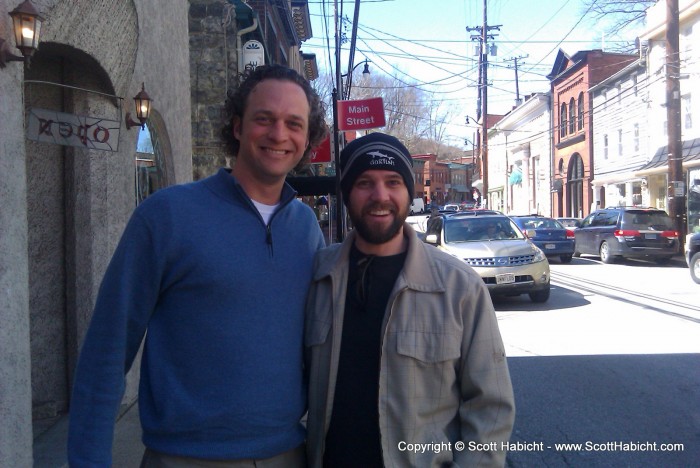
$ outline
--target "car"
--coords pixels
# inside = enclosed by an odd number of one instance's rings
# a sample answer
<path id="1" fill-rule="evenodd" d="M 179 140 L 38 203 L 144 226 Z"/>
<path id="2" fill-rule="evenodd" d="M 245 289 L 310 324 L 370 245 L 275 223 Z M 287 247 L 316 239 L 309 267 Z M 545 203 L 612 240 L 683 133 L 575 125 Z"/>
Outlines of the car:
<path id="1" fill-rule="evenodd" d="M 664 210 L 654 208 L 638 207 L 611 207 L 594 211 L 583 219 L 580 227 L 575 230 L 575 247 L 574 256 L 585 254 L 599 256 L 603 263 L 613 263 L 619 258 L 640 258 L 651 259 L 661 264 L 667 262 L 675 255 L 679 253 L 679 243 L 678 232 L 674 228 L 672 220 Z"/>
<path id="2" fill-rule="evenodd" d="M 687 236 L 685 244 L 685 256 L 690 272 L 691 277 L 696 283 L 700 284 L 700 233 L 695 233 Z"/>
<path id="3" fill-rule="evenodd" d="M 460 207 L 458 204 L 446 204 L 443 208 L 443 210 L 455 211 L 459 211 Z"/>
<path id="4" fill-rule="evenodd" d="M 478 272 L 492 295 L 516 296 L 527 293 L 533 302 L 541 303 L 548 301 L 550 294 L 550 265 L 543 251 L 524 235 L 513 221 L 501 212 L 489 210 L 474 210 L 440 214 L 429 219 L 426 228 L 425 242 L 431 244 L 464 262 Z"/>
<path id="5" fill-rule="evenodd" d="M 409 214 L 412 215 L 423 213 L 424 213 L 426 209 L 423 198 L 415 198 L 412 202 L 409 210 Z"/>
<path id="6" fill-rule="evenodd" d="M 581 219 L 577 218 L 563 217 L 556 217 L 558 218 L 553 218 L 560 222 L 563 226 L 569 229 L 573 230 L 579 227 L 581 223 Z"/>
<path id="7" fill-rule="evenodd" d="M 575 242 L 575 236 L 574 231 L 565 227 L 558 221 L 552 218 L 534 215 L 536 216 L 513 216 L 511 217 L 525 235 L 529 237 L 537 247 L 539 247 L 546 254 L 548 258 L 558 257 L 562 263 L 570 263 L 573 257 Z"/>

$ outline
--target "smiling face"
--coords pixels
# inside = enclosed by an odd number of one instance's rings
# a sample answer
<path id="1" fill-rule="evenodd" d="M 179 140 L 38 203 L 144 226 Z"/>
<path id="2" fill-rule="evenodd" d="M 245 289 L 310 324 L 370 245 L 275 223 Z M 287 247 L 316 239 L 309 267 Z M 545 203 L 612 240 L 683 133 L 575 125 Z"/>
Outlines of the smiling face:
<path id="1" fill-rule="evenodd" d="M 244 183 L 251 180 L 266 185 L 282 185 L 287 174 L 299 163 L 308 145 L 309 121 L 310 106 L 303 89 L 295 83 L 286 80 L 268 79 L 257 84 L 250 94 L 242 118 L 234 120 L 233 133 L 240 143 L 233 174 Z"/>
<path id="2" fill-rule="evenodd" d="M 358 233 L 357 246 L 361 251 L 368 254 L 389 255 L 400 252 L 403 244 L 403 224 L 407 218 L 410 201 L 407 188 L 401 175 L 395 171 L 377 170 L 367 170 L 358 176 L 353 185 L 349 194 L 348 213 Z"/>

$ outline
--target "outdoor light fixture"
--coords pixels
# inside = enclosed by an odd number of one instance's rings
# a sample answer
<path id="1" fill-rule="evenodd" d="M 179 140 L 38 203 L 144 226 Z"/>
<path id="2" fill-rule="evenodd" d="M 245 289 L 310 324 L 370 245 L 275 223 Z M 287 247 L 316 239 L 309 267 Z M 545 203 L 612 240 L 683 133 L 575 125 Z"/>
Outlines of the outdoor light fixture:
<path id="1" fill-rule="evenodd" d="M 21 52 L 23 56 L 18 56 L 10 53 L 7 46 L 6 41 L 0 38 L 0 68 L 4 68 L 7 62 L 14 61 L 22 61 L 29 66 L 30 58 L 38 47 L 42 23 L 44 18 L 40 16 L 38 12 L 30 0 L 26 0 L 8 14 L 12 17 L 16 46 Z"/>
<path id="2" fill-rule="evenodd" d="M 352 74 L 360 65 L 364 64 L 364 68 L 362 74 L 366 76 L 371 74 L 369 68 L 369 60 L 365 59 L 364 61 L 357 64 L 347 73 L 340 76 L 347 79 L 347 87 L 344 98 L 348 100 L 350 96 L 350 92 L 352 84 Z"/>
<path id="3" fill-rule="evenodd" d="M 142 90 L 133 98 L 135 106 L 138 122 L 132 120 L 130 113 L 126 112 L 125 119 L 126 129 L 128 130 L 132 127 L 139 126 L 143 129 L 145 128 L 145 124 L 150 115 L 153 100 L 148 95 L 145 91 L 144 85 L 142 82 Z"/>

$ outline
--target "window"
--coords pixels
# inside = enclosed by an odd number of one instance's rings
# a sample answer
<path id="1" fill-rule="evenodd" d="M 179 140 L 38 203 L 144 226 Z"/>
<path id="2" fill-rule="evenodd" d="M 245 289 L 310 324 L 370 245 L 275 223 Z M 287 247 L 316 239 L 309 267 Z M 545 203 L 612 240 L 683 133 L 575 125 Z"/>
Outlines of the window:
<path id="1" fill-rule="evenodd" d="M 567 113 L 566 104 L 562 104 L 560 110 L 560 138 L 562 138 L 566 136 L 567 126 Z"/>
<path id="2" fill-rule="evenodd" d="M 573 97 L 572 97 L 569 104 L 569 133 L 573 135 L 576 131 L 576 126 L 575 101 Z"/>
<path id="3" fill-rule="evenodd" d="M 578 102 L 578 130 L 583 130 L 584 123 L 584 95 L 582 91 L 579 95 Z"/>
<path id="4" fill-rule="evenodd" d="M 692 108 L 691 95 L 689 94 L 682 97 L 683 116 L 684 128 L 687 129 L 692 129 Z"/>
<path id="5" fill-rule="evenodd" d="M 608 136 L 606 133 L 603 137 L 603 155 L 604 159 L 608 159 Z"/>
<path id="6" fill-rule="evenodd" d="M 635 153 L 639 152 L 640 147 L 640 143 L 639 139 L 640 135 L 639 124 L 635 123 L 633 128 L 634 128 L 633 132 L 634 136 L 634 149 Z"/>
<path id="7" fill-rule="evenodd" d="M 621 129 L 618 129 L 617 134 L 618 132 L 618 149 L 617 153 L 618 157 L 621 157 L 623 153 L 623 134 Z"/>

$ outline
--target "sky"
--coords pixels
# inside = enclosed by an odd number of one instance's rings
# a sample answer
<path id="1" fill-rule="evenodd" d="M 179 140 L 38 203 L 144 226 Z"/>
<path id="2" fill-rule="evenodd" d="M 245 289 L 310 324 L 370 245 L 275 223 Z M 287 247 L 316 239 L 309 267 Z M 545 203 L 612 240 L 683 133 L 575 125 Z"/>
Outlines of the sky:
<path id="1" fill-rule="evenodd" d="M 453 116 L 448 131 L 448 143 L 464 148 L 464 138 L 471 139 L 476 129 L 474 123 L 466 124 L 466 117 L 475 118 L 477 113 L 478 56 L 474 52 L 479 43 L 470 37 L 480 32 L 466 29 L 484 26 L 483 0 L 362 0 L 359 12 L 357 40 L 354 65 L 369 59 L 371 72 L 394 76 L 403 84 L 431 92 Z M 634 40 L 634 30 L 621 38 L 605 37 L 602 24 L 593 21 L 582 0 L 487 0 L 487 25 L 500 27 L 489 30 L 493 37 L 486 42 L 497 47 L 496 56 L 489 55 L 488 114 L 505 114 L 514 107 L 516 98 L 515 63 L 518 68 L 518 89 L 521 99 L 531 93 L 549 91 L 549 82 L 546 77 L 551 71 L 559 49 L 571 55 L 580 50 L 601 49 L 607 50 L 619 40 Z M 303 52 L 316 54 L 321 73 L 332 72 L 335 62 L 335 0 L 309 0 L 313 37 L 302 44 Z M 338 1 L 338 14 L 349 19 L 342 28 L 350 39 L 355 0 Z M 342 45 L 341 74 L 348 72 L 350 41 Z M 359 84 L 354 80 L 353 88 Z"/>

